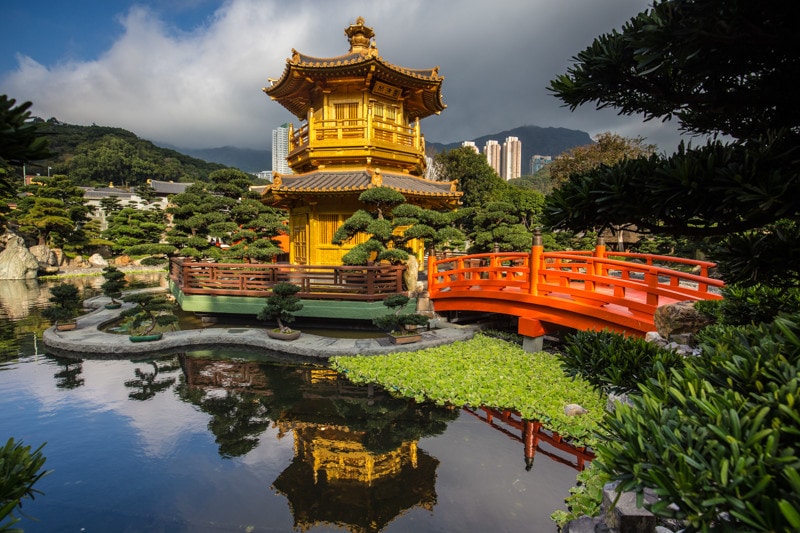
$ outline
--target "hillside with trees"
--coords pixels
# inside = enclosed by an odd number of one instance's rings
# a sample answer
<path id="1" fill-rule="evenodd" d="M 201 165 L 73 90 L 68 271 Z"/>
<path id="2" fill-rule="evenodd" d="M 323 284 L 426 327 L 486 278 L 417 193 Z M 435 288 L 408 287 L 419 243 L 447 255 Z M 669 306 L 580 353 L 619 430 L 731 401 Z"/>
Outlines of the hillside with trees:
<path id="1" fill-rule="evenodd" d="M 60 174 L 68 175 L 73 183 L 80 186 L 107 186 L 110 182 L 117 186 L 135 187 L 144 183 L 149 179 L 180 182 L 208 181 L 209 173 L 226 168 L 223 164 L 208 162 L 185 155 L 174 150 L 159 147 L 129 131 L 119 128 L 93 125 L 89 126 L 70 125 L 53 118 L 46 121 L 34 119 L 38 126 L 38 133 L 47 139 L 49 149 L 53 156 L 28 165 L 27 174 L 48 175 Z"/>

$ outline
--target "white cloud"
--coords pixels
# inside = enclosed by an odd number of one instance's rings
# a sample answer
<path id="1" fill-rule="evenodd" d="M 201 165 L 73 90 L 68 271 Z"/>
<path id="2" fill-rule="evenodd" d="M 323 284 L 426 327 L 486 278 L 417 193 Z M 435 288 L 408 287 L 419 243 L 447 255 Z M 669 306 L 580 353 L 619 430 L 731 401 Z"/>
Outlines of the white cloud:
<path id="1" fill-rule="evenodd" d="M 471 0 L 454 3 L 441 0 L 396 2 L 348 0 L 318 2 L 303 0 L 288 5 L 280 1 L 232 0 L 223 4 L 206 23 L 189 32 L 176 29 L 145 8 L 134 7 L 119 19 L 125 31 L 112 47 L 91 61 L 44 65 L 26 57 L 19 58 L 19 67 L 0 81 L 0 90 L 20 100 L 33 100 L 35 114 L 78 124 L 97 124 L 124 127 L 145 138 L 184 147 L 232 146 L 269 148 L 271 128 L 295 118 L 261 92 L 269 77 L 278 78 L 292 49 L 323 58 L 346 53 L 348 44 L 342 30 L 361 15 L 375 29 L 377 46 L 385 60 L 410 68 L 439 67 L 444 76 L 443 93 L 448 110 L 423 122 L 423 130 L 430 141 L 451 142 L 528 124 L 574 128 L 594 133 L 612 130 L 631 136 L 642 134 L 669 149 L 676 143 L 675 126 L 656 122 L 645 125 L 638 119 L 593 110 L 590 105 L 571 114 L 545 89 L 550 79 L 566 70 L 572 58 L 598 35 L 617 27 L 648 5 L 648 0 L 565 0 L 561 2 L 519 0 L 493 4 Z"/>

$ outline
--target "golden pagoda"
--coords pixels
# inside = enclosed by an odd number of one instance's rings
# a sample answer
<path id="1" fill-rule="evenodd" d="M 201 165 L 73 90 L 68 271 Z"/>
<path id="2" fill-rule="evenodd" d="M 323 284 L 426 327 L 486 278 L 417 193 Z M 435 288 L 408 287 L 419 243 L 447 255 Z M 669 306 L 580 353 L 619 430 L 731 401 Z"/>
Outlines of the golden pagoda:
<path id="1" fill-rule="evenodd" d="M 273 174 L 273 183 L 264 189 L 263 202 L 289 210 L 290 262 L 297 264 L 341 264 L 341 258 L 356 242 L 341 246 L 331 244 L 332 236 L 341 224 L 357 210 L 364 207 L 358 200 L 359 194 L 372 187 L 389 187 L 403 194 L 409 203 L 432 209 L 455 209 L 461 195 L 454 182 L 439 182 L 426 179 L 425 141 L 420 129 L 420 120 L 445 109 L 441 96 L 442 77 L 438 73 L 438 67 L 421 70 L 403 68 L 387 62 L 380 56 L 373 40 L 374 32 L 361 17 L 344 31 L 351 45 L 347 54 L 330 58 L 311 57 L 293 50 L 281 77 L 262 90 L 302 121 L 299 127 L 290 124 L 288 164 L 294 174 Z"/>

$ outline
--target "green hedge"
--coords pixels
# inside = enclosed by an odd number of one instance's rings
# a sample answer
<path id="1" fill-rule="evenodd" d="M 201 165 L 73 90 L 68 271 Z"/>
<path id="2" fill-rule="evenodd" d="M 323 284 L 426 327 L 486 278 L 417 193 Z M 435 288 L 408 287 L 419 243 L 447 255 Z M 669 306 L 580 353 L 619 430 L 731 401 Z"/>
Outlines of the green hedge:
<path id="1" fill-rule="evenodd" d="M 800 390 L 800 315 L 781 315 L 771 324 L 742 327 L 719 327 L 704 336 L 701 356 L 688 359 L 684 367 L 669 372 L 658 362 L 657 378 L 642 387 L 642 397 L 633 397 L 633 406 L 620 405 L 601 425 L 610 438 L 597 446 L 596 466 L 621 482 L 617 490 L 642 492 L 647 487 L 653 488 L 661 500 L 650 508 L 656 515 L 684 520 L 690 525 L 687 531 L 715 529 L 733 531 L 800 531 L 800 459 L 797 446 L 800 441 L 800 416 L 798 409 Z"/>
<path id="2" fill-rule="evenodd" d="M 641 338 L 626 337 L 618 333 L 605 331 L 582 331 L 566 336 L 560 359 L 565 374 L 572 377 L 580 377 L 592 384 L 596 389 L 606 392 L 623 393 L 638 392 L 639 384 L 644 383 L 656 375 L 655 364 L 659 363 L 665 368 L 679 368 L 683 366 L 684 357 L 677 353 L 660 347 Z"/>

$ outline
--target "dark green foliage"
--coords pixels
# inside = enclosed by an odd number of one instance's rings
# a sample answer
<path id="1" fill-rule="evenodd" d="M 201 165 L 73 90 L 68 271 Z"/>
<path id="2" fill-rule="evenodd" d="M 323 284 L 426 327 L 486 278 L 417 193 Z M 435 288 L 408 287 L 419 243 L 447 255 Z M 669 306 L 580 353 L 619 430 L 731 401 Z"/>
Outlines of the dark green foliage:
<path id="1" fill-rule="evenodd" d="M 734 0 L 661 0 L 629 21 L 621 30 L 602 35 L 575 57 L 575 65 L 551 82 L 551 90 L 571 108 L 594 101 L 598 107 L 614 107 L 624 114 L 641 114 L 647 119 L 677 119 L 682 130 L 718 138 L 725 135 L 731 141 L 712 140 L 698 147 L 681 145 L 673 156 L 655 155 L 572 175 L 568 182 L 549 196 L 546 210 L 551 224 L 576 230 L 633 225 L 641 231 L 691 237 L 724 236 L 723 248 L 711 257 L 719 263 L 727 282 L 782 284 L 789 287 L 800 283 L 798 264 L 800 207 L 800 160 L 797 156 L 800 132 L 800 111 L 793 96 L 782 89 L 800 76 L 800 57 L 796 50 L 795 6 L 791 3 L 769 3 Z"/>
<path id="2" fill-rule="evenodd" d="M 359 196 L 359 200 L 367 205 L 367 209 L 374 213 L 378 219 L 382 219 L 393 207 L 406 202 L 405 197 L 399 192 L 393 189 L 386 187 L 375 187 L 365 191 Z"/>
<path id="3" fill-rule="evenodd" d="M 166 296 L 149 292 L 139 292 L 126 295 L 123 299 L 124 302 L 136 304 L 131 308 L 123 310 L 120 314 L 120 318 L 130 318 L 129 333 L 134 334 L 149 335 L 158 326 L 164 327 L 176 323 L 178 319 L 174 314 L 175 306 Z"/>
<path id="4" fill-rule="evenodd" d="M 466 147 L 462 147 L 437 154 L 434 158 L 434 166 L 439 180 L 446 181 L 457 181 L 457 190 L 464 193 L 461 199 L 462 205 L 466 207 L 479 207 L 489 202 L 497 199 L 496 193 L 507 186 L 504 180 L 500 178 L 488 163 L 486 157 Z"/>
<path id="5" fill-rule="evenodd" d="M 22 442 L 9 438 L 5 445 L 0 450 L 0 531 L 14 531 L 10 527 L 20 520 L 12 515 L 13 511 L 22 507 L 22 499 L 27 498 L 34 499 L 36 494 L 43 494 L 32 487 L 42 478 L 52 471 L 42 471 L 46 458 L 42 455 L 43 444 L 31 453 L 31 446 L 23 446 Z M 11 517 L 8 521 L 4 521 L 7 517 Z"/>
<path id="6" fill-rule="evenodd" d="M 42 311 L 42 315 L 56 325 L 60 322 L 71 319 L 76 317 L 82 306 L 82 301 L 77 287 L 71 284 L 65 283 L 52 286 L 50 290 L 51 295 L 49 298 L 50 306 Z"/>
<path id="7" fill-rule="evenodd" d="M 720 300 L 700 301 L 694 305 L 697 310 L 714 318 L 717 323 L 733 326 L 766 323 L 771 322 L 778 314 L 797 312 L 800 308 L 800 288 L 794 288 L 786 289 L 759 284 L 754 286 L 730 285 L 723 287 L 722 292 L 724 299 Z"/>
<path id="8" fill-rule="evenodd" d="M 14 182 L 22 183 L 20 176 L 12 176 L 15 167 L 19 167 L 27 163 L 47 158 L 51 155 L 48 149 L 48 142 L 39 128 L 39 124 L 32 122 L 30 110 L 33 102 L 26 102 L 16 105 L 16 100 L 4 94 L 0 96 L 0 189 L 3 193 L 14 194 Z"/>
<path id="9" fill-rule="evenodd" d="M 122 290 L 126 287 L 127 283 L 125 278 L 125 274 L 115 267 L 110 265 L 103 269 L 103 276 L 105 280 L 101 287 L 103 294 L 112 299 L 111 300 L 112 305 L 117 303 L 115 299 L 121 296 Z"/>
<path id="10" fill-rule="evenodd" d="M 141 265 L 146 266 L 152 266 L 165 265 L 169 262 L 167 257 L 152 256 L 150 257 L 145 257 L 140 261 Z"/>
<path id="11" fill-rule="evenodd" d="M 19 200 L 17 208 L 12 213 L 11 217 L 18 226 L 17 230 L 28 238 L 37 240 L 39 244 L 48 244 L 57 247 L 64 246 L 79 252 L 87 242 L 82 227 L 88 220 L 88 209 L 83 200 L 84 191 L 78 187 L 65 175 L 55 175 L 51 177 L 37 177 L 36 183 L 19 188 L 21 191 L 28 194 Z"/>
<path id="12" fill-rule="evenodd" d="M 124 250 L 124 253 L 130 255 L 173 255 L 176 251 L 176 246 L 169 244 L 142 244 L 129 247 Z"/>
<path id="13" fill-rule="evenodd" d="M 179 247 L 180 256 L 235 262 L 269 260 L 278 255 L 284 253 L 273 239 L 285 231 L 286 212 L 265 205 L 253 197 L 248 188 L 251 183 L 250 176 L 238 170 L 229 169 L 212 172 L 209 177 L 211 184 L 196 183 L 172 198 L 172 205 L 167 211 L 173 215 L 173 226 L 168 233 L 167 241 Z M 213 246 L 211 239 L 231 246 L 223 249 Z"/>
<path id="14" fill-rule="evenodd" d="M 592 231 L 586 232 L 576 232 L 568 230 L 560 230 L 551 232 L 543 232 L 542 240 L 545 251 L 594 250 L 596 245 L 598 236 L 597 232 Z"/>
<path id="15" fill-rule="evenodd" d="M 577 485 L 569 489 L 570 495 L 565 500 L 569 511 L 558 510 L 551 515 L 551 519 L 556 523 L 561 530 L 569 521 L 585 516 L 594 517 L 600 515 L 604 486 L 609 480 L 608 474 L 592 467 L 593 463 L 589 463 L 588 467 L 577 475 Z"/>
<path id="16" fill-rule="evenodd" d="M 276 283 L 272 288 L 272 294 L 267 298 L 266 305 L 257 315 L 257 319 L 262 320 L 276 320 L 279 329 L 283 332 L 287 333 L 292 331 L 284 324 L 291 324 L 295 319 L 294 313 L 301 310 L 303 306 L 297 294 L 300 290 L 300 286 L 286 282 Z"/>
<path id="17" fill-rule="evenodd" d="M 387 297 L 382 303 L 392 311 L 389 314 L 377 317 L 373 319 L 373 324 L 380 329 L 388 332 L 399 333 L 405 329 L 405 326 L 422 326 L 427 325 L 429 321 L 429 317 L 415 313 L 408 313 L 402 312 L 411 299 L 407 296 L 402 294 L 398 294 Z"/>
<path id="18" fill-rule="evenodd" d="M 745 283 L 766 283 L 772 286 L 789 287 L 797 285 L 800 278 L 800 221 L 784 219 L 759 229 L 726 236 L 713 252 L 720 265 L 720 276 L 724 279 L 732 281 L 738 280 Z"/>
<path id="19" fill-rule="evenodd" d="M 560 357 L 565 374 L 572 377 L 580 377 L 590 383 L 597 389 L 605 392 L 624 393 L 638 392 L 639 387 L 657 374 L 656 364 L 665 369 L 680 369 L 684 363 L 684 357 L 676 352 L 662 348 L 641 338 L 629 337 L 610 331 L 580 331 L 565 337 L 565 344 Z"/>
<path id="20" fill-rule="evenodd" d="M 107 217 L 108 228 L 101 233 L 104 238 L 114 242 L 112 249 L 118 254 L 128 248 L 140 245 L 149 245 L 160 241 L 167 227 L 167 220 L 164 212 L 160 209 L 139 209 L 131 207 L 124 207 L 113 212 Z"/>
<path id="21" fill-rule="evenodd" d="M 609 438 L 597 446 L 598 458 L 594 464 L 621 482 L 617 490 L 641 492 L 645 488 L 652 488 L 661 500 L 650 508 L 657 515 L 685 520 L 689 525 L 686 531 L 708 530 L 743 531 L 797 531 L 800 527 L 800 460 L 797 444 L 800 440 L 800 417 L 797 404 L 800 385 L 800 315 L 781 315 L 773 323 L 754 326 L 716 328 L 716 335 L 704 338 L 701 356 L 688 359 L 684 367 L 668 372 L 659 365 L 657 378 L 643 385 L 641 397 L 632 397 L 633 406 L 620 405 L 602 424 Z"/>

